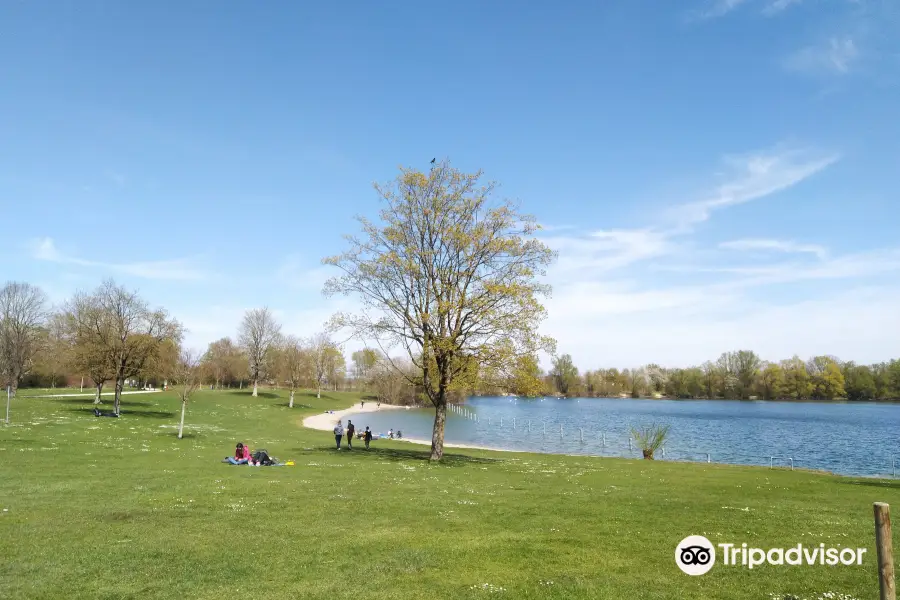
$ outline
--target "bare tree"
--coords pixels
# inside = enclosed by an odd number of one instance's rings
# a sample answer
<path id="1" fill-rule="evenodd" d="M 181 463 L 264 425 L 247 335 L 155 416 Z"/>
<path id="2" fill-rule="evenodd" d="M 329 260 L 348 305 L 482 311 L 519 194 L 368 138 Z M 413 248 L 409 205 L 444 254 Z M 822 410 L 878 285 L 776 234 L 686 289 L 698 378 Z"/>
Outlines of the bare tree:
<path id="1" fill-rule="evenodd" d="M 66 323 L 66 315 L 62 312 L 54 312 L 47 321 L 46 332 L 46 342 L 41 353 L 43 359 L 42 364 L 50 378 L 51 387 L 55 387 L 59 381 L 65 378 L 72 366 L 72 344 L 68 334 Z"/>
<path id="2" fill-rule="evenodd" d="M 306 380 L 310 378 L 314 369 L 312 355 L 310 351 L 298 337 L 288 335 L 283 341 L 281 348 L 281 376 L 290 386 L 290 394 L 289 407 L 293 408 L 296 389 Z"/>
<path id="3" fill-rule="evenodd" d="M 40 288 L 24 282 L 8 282 L 0 291 L 0 373 L 5 387 L 9 385 L 14 396 L 21 380 L 31 369 L 35 357 L 41 346 L 42 334 L 41 328 L 48 316 L 46 296 Z"/>
<path id="4" fill-rule="evenodd" d="M 321 390 L 328 381 L 329 372 L 333 369 L 335 345 L 326 333 L 318 333 L 312 337 L 310 348 L 313 360 L 314 375 L 317 391 L 317 398 L 321 398 Z"/>
<path id="5" fill-rule="evenodd" d="M 248 356 L 250 377 L 253 382 L 253 397 L 258 397 L 258 384 L 260 377 L 265 375 L 270 352 L 277 343 L 280 336 L 280 327 L 267 307 L 249 310 L 245 314 L 239 329 L 239 344 Z"/>
<path id="6" fill-rule="evenodd" d="M 181 349 L 175 372 L 175 383 L 178 387 L 180 400 L 182 404 L 181 409 L 181 417 L 178 432 L 178 438 L 182 440 L 183 434 L 184 422 L 187 404 L 192 394 L 200 388 L 200 363 L 199 354 L 190 349 Z"/>

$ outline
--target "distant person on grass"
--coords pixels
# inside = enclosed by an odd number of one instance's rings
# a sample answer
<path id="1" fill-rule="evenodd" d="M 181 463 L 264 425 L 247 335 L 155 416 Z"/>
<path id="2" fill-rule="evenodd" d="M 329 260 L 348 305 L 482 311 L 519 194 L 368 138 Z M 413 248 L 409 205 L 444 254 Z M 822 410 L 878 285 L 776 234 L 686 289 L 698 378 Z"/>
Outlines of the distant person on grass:
<path id="1" fill-rule="evenodd" d="M 372 433 L 369 427 L 370 426 L 366 426 L 364 435 L 365 447 L 367 451 L 369 448 L 370 443 L 372 439 Z"/>
<path id="2" fill-rule="evenodd" d="M 334 428 L 334 432 L 337 450 L 341 450 L 341 441 L 344 433 L 344 429 L 340 420 L 339 420 Z"/>
<path id="3" fill-rule="evenodd" d="M 352 450 L 352 441 L 355 431 L 355 427 L 348 418 L 348 424 L 346 433 L 347 435 L 347 441 L 348 449 Z"/>
<path id="4" fill-rule="evenodd" d="M 250 457 L 249 447 L 244 445 L 243 443 L 236 444 L 235 457 L 228 457 L 222 462 L 228 462 L 233 465 L 239 465 L 248 464 Z"/>

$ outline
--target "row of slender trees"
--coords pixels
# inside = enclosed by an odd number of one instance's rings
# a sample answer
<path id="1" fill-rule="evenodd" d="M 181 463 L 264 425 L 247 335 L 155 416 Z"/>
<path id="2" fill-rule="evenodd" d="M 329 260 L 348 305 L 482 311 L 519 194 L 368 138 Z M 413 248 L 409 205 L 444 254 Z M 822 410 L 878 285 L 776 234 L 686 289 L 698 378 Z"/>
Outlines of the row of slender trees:
<path id="1" fill-rule="evenodd" d="M 237 328 L 236 341 L 229 337 L 212 342 L 202 354 L 182 346 L 184 327 L 163 309 L 152 307 L 137 294 L 108 279 L 92 292 L 79 292 L 61 306 L 51 307 L 41 288 L 24 282 L 9 282 L 0 289 L 0 382 L 14 394 L 20 385 L 53 387 L 73 383 L 95 387 L 95 402 L 99 403 L 104 386 L 114 384 L 114 412 L 118 414 L 122 391 L 128 386 L 139 387 L 175 384 L 192 390 L 207 384 L 217 388 L 251 386 L 256 397 L 260 383 L 291 388 L 291 407 L 297 388 L 334 389 L 350 386 L 372 390 L 384 401 L 411 404 L 416 402 L 415 387 L 408 384 L 409 365 L 368 348 L 353 353 L 350 373 L 341 348 L 323 331 L 307 339 L 281 334 L 281 327 L 268 308 L 248 310 Z"/>
<path id="2" fill-rule="evenodd" d="M 654 364 L 632 369 L 599 369 L 580 373 L 569 355 L 565 354 L 555 358 L 550 372 L 544 379 L 545 392 L 569 396 L 638 397 L 655 395 L 676 398 L 780 399 L 855 400 L 887 400 L 900 398 L 900 359 L 872 365 L 862 365 L 829 356 L 817 356 L 805 361 L 796 356 L 776 362 L 763 360 L 750 349 L 724 353 L 715 361 L 707 361 L 703 365 L 689 368 L 667 368 Z"/>

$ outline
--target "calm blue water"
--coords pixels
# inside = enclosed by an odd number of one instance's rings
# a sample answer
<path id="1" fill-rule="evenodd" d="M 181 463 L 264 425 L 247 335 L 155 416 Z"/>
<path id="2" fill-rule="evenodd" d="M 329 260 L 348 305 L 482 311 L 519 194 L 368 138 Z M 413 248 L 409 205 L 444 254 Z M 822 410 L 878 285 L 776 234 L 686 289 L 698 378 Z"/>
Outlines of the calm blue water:
<path id="1" fill-rule="evenodd" d="M 672 426 L 665 447 L 665 460 L 707 461 L 707 452 L 712 462 L 769 466 L 771 456 L 793 457 L 795 467 L 825 470 L 846 475 L 891 475 L 894 454 L 900 470 L 900 405 L 861 403 L 845 404 L 801 402 L 709 401 L 604 399 L 546 399 L 472 398 L 462 407 L 477 416 L 477 421 L 449 411 L 445 441 L 503 449 L 554 453 L 640 457 L 639 449 L 629 447 L 630 427 L 658 423 Z M 360 430 L 368 425 L 376 432 L 401 429 L 405 437 L 431 439 L 434 409 L 411 409 L 359 414 L 351 418 Z M 775 458 L 775 466 L 789 466 L 788 460 Z M 579 429 L 584 428 L 583 443 Z"/>

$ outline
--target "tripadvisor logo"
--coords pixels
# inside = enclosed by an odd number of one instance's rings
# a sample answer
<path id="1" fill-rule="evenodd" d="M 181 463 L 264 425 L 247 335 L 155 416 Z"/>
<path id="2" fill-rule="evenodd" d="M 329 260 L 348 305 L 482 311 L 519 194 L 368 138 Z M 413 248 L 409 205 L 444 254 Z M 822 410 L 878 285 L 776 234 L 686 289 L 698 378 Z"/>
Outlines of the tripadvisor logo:
<path id="1" fill-rule="evenodd" d="M 711 542 L 703 536 L 692 535 L 683 539 L 676 548 L 675 553 L 675 557 L 676 563 L 681 570 L 687 574 L 693 576 L 706 574 L 714 565 L 716 557 L 715 548 Z"/>
<path id="2" fill-rule="evenodd" d="M 704 536 L 691 535 L 682 540 L 677 546 L 675 552 L 675 562 L 684 573 L 694 576 L 706 574 L 716 563 L 716 547 L 720 549 L 721 564 L 730 567 L 742 567 L 750 569 L 766 564 L 776 566 L 817 566 L 861 565 L 866 548 L 844 548 L 826 547 L 823 542 L 817 546 L 805 546 L 801 544 L 788 548 L 772 548 L 767 550 L 750 547 L 746 544 L 722 543 L 714 545 Z"/>

